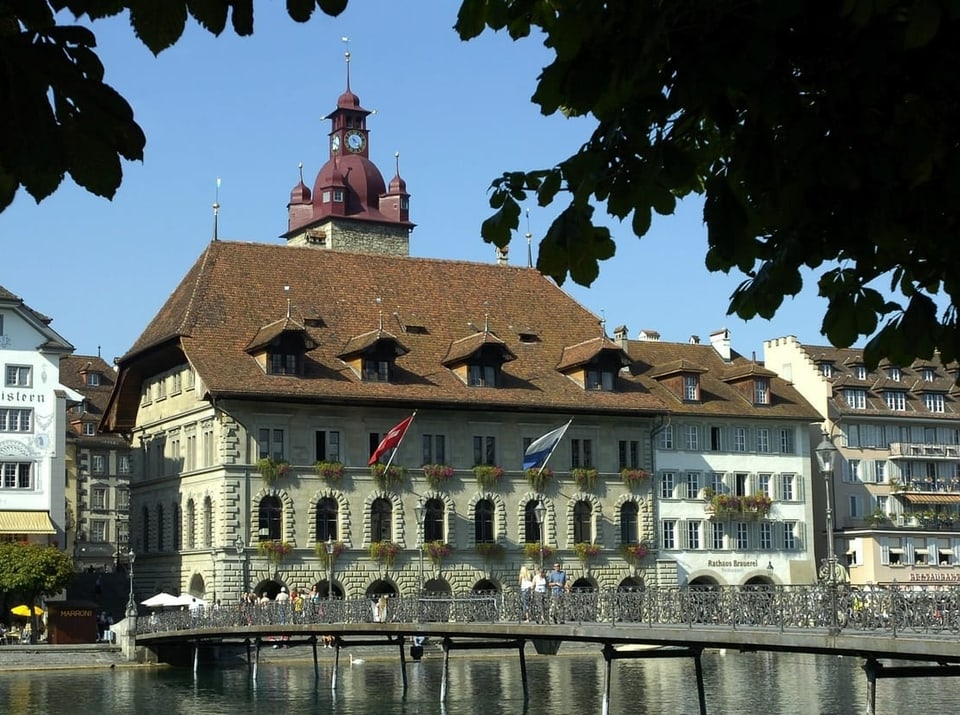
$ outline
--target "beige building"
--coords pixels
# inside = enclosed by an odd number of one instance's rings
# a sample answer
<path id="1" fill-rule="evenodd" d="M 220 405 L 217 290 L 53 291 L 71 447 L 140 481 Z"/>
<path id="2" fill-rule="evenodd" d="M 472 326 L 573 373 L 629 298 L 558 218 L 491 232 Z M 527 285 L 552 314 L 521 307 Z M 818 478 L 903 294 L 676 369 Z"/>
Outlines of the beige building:
<path id="1" fill-rule="evenodd" d="M 944 366 L 936 359 L 902 367 L 883 361 L 875 371 L 867 369 L 861 350 L 802 345 L 792 336 L 765 342 L 765 364 L 794 385 L 824 416 L 823 427 L 839 451 L 831 481 L 836 555 L 854 584 L 946 584 L 960 581 L 960 405 L 958 401 L 956 365 Z M 826 553 L 824 540 L 820 541 L 821 557 Z"/>

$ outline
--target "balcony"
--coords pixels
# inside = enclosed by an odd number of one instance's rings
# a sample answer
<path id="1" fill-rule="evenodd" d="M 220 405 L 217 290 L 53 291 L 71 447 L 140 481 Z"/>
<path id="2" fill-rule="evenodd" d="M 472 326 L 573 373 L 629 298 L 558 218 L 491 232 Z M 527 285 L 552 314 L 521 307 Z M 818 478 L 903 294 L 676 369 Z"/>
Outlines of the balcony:
<path id="1" fill-rule="evenodd" d="M 890 459 L 896 460 L 913 459 L 925 461 L 954 461 L 960 459 L 960 445 L 950 444 L 938 444 L 903 442 L 892 442 L 890 446 Z"/>

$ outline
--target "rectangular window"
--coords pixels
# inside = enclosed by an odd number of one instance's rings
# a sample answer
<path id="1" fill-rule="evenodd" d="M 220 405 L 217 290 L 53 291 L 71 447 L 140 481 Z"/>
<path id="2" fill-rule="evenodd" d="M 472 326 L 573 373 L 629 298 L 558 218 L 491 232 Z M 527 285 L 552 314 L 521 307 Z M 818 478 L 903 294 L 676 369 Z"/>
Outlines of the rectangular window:
<path id="1" fill-rule="evenodd" d="M 886 483 L 887 479 L 886 461 L 882 460 L 876 460 L 874 463 L 874 474 L 876 483 Z"/>
<path id="2" fill-rule="evenodd" d="M 699 398 L 699 378 L 695 375 L 685 375 L 683 379 L 684 389 L 684 401 L 697 401 Z"/>
<path id="3" fill-rule="evenodd" d="M 474 365 L 468 366 L 468 383 L 470 386 L 487 387 L 496 387 L 496 367 L 489 365 Z"/>
<path id="4" fill-rule="evenodd" d="M 764 521 L 759 524 L 759 546 L 761 550 L 773 550 L 773 530 L 772 532 L 773 523 Z"/>
<path id="5" fill-rule="evenodd" d="M 588 439 L 570 439 L 571 451 L 571 467 L 594 467 L 593 459 L 592 440 Z"/>
<path id="6" fill-rule="evenodd" d="M 100 374 L 95 372 L 87 373 L 85 382 L 87 386 L 96 387 L 100 385 Z"/>
<path id="7" fill-rule="evenodd" d="M 117 509 L 120 511 L 129 511 L 130 502 L 129 489 L 118 489 L 116 493 L 117 505 Z"/>
<path id="8" fill-rule="evenodd" d="M 593 391 L 613 391 L 614 380 L 614 376 L 612 372 L 608 370 L 586 369 L 586 389 Z"/>
<path id="9" fill-rule="evenodd" d="M 713 490 L 715 494 L 721 494 L 726 492 L 725 481 L 725 477 L 724 473 L 718 472 L 713 472 L 710 476 L 710 482 L 709 486 Z"/>
<path id="10" fill-rule="evenodd" d="M 340 462 L 340 435 L 339 431 L 333 430 L 315 430 L 315 461 Z"/>
<path id="11" fill-rule="evenodd" d="M 99 543 L 103 543 L 107 541 L 106 530 L 106 526 L 107 522 L 103 520 L 92 520 L 90 532 L 92 542 Z"/>
<path id="12" fill-rule="evenodd" d="M 747 550 L 749 547 L 749 533 L 748 524 L 741 522 L 736 522 L 736 549 L 741 550 Z"/>
<path id="13" fill-rule="evenodd" d="M 32 419 L 32 409 L 24 409 L 0 408 L 0 432 L 16 432 L 25 433 L 31 431 Z"/>
<path id="14" fill-rule="evenodd" d="M 120 475 L 128 475 L 132 473 L 131 464 L 131 459 L 130 455 L 125 454 L 118 456 L 118 471 Z"/>
<path id="15" fill-rule="evenodd" d="M 424 434 L 422 437 L 422 456 L 423 464 L 445 464 L 447 460 L 445 450 L 445 435 L 439 434 Z"/>
<path id="16" fill-rule="evenodd" d="M 764 495 L 772 499 L 774 496 L 772 490 L 772 479 L 773 475 L 768 473 L 761 473 L 757 475 L 758 485 L 758 490 Z"/>
<path id="17" fill-rule="evenodd" d="M 736 473 L 735 477 L 734 496 L 741 497 L 748 495 L 748 485 L 749 475 L 746 473 Z"/>
<path id="18" fill-rule="evenodd" d="M 258 459 L 270 458 L 276 461 L 283 461 L 285 457 L 284 443 L 285 439 L 285 431 L 282 429 L 270 428 L 260 428 L 258 431 Z"/>
<path id="19" fill-rule="evenodd" d="M 700 538 L 702 522 L 698 520 L 692 520 L 687 522 L 687 541 L 686 548 L 693 550 L 699 550 L 701 547 L 701 536 Z"/>
<path id="20" fill-rule="evenodd" d="M 686 472 L 686 493 L 685 498 L 693 500 L 698 498 L 700 486 L 700 474 L 697 472 Z"/>
<path id="21" fill-rule="evenodd" d="M 364 358 L 362 361 L 362 380 L 369 381 L 390 382 L 390 363 L 385 360 L 379 360 Z"/>
<path id="22" fill-rule="evenodd" d="M 684 449 L 694 451 L 699 450 L 699 425 L 687 425 L 684 431 Z"/>
<path id="23" fill-rule="evenodd" d="M 722 440 L 722 428 L 714 426 L 710 428 L 710 447 L 711 451 L 722 451 L 723 447 Z"/>
<path id="24" fill-rule="evenodd" d="M 658 449 L 673 449 L 673 425 L 667 425 L 663 427 L 658 436 Z"/>
<path id="25" fill-rule="evenodd" d="M 796 454 L 795 439 L 795 434 L 793 429 L 782 429 L 779 431 L 780 449 L 780 454 Z"/>
<path id="26" fill-rule="evenodd" d="M 269 374 L 278 375 L 298 375 L 298 355 L 294 353 L 269 353 L 270 367 Z"/>
<path id="27" fill-rule="evenodd" d="M 633 440 L 620 440 L 618 446 L 618 462 L 620 470 L 627 469 L 635 469 L 640 467 L 640 445 L 639 441 Z"/>
<path id="28" fill-rule="evenodd" d="M 900 367 L 892 366 L 888 370 L 888 375 L 889 379 L 895 382 L 900 382 L 902 376 Z"/>
<path id="29" fill-rule="evenodd" d="M 214 462 L 214 430 L 213 421 L 207 421 L 201 424 L 201 434 L 202 466 L 206 467 L 213 466 Z"/>
<path id="30" fill-rule="evenodd" d="M 785 521 L 782 523 L 783 531 L 783 548 L 788 551 L 796 551 L 798 548 L 798 542 L 796 532 L 797 523 L 794 521 Z"/>
<path id="31" fill-rule="evenodd" d="M 473 447 L 474 465 L 496 465 L 496 438 L 492 436 L 473 436 Z"/>
<path id="32" fill-rule="evenodd" d="M 172 373 L 171 380 L 171 394 L 179 394 L 182 390 L 182 376 L 180 372 Z"/>
<path id="33" fill-rule="evenodd" d="M 724 549 L 724 526 L 723 522 L 711 522 L 711 548 L 715 550 L 720 550 Z"/>
<path id="34" fill-rule="evenodd" d="M 666 519 L 661 522 L 661 543 L 664 550 L 672 550 L 676 548 L 676 520 L 670 519 Z"/>
<path id="35" fill-rule="evenodd" d="M 868 372 L 866 366 L 855 366 L 855 373 L 856 379 L 861 380 L 866 380 L 868 376 Z"/>
<path id="36" fill-rule="evenodd" d="M 758 428 L 756 433 L 757 439 L 757 453 L 770 453 L 769 429 L 765 428 Z"/>
<path id="37" fill-rule="evenodd" d="M 15 365 L 7 365 L 5 371 L 5 386 L 10 387 L 20 387 L 27 388 L 31 387 L 32 373 L 32 368 L 29 366 Z"/>
<path id="38" fill-rule="evenodd" d="M 93 487 L 91 494 L 91 507 L 94 509 L 102 510 L 106 509 L 106 497 L 107 491 L 105 487 Z"/>
<path id="39" fill-rule="evenodd" d="M 195 428 L 191 428 L 191 432 L 186 437 L 186 447 L 184 464 L 186 472 L 196 469 L 196 448 L 197 438 L 195 432 Z"/>
<path id="40" fill-rule="evenodd" d="M 164 377 L 156 381 L 156 399 L 160 400 L 165 399 L 166 395 L 166 378 Z"/>
<path id="41" fill-rule="evenodd" d="M 858 495 L 849 495 L 849 516 L 854 519 L 861 518 L 864 516 L 861 497 Z"/>
<path id="42" fill-rule="evenodd" d="M 884 398 L 888 409 L 895 411 L 905 411 L 905 407 L 906 399 L 904 391 L 894 390 L 889 390 L 884 392 Z"/>
<path id="43" fill-rule="evenodd" d="M 759 405 L 765 405 L 769 404 L 769 389 L 770 387 L 768 378 L 756 378 L 754 381 L 754 404 Z"/>
<path id="44" fill-rule="evenodd" d="M 98 454 L 91 455 L 91 469 L 93 474 L 106 474 L 106 461 L 104 455 Z"/>
<path id="45" fill-rule="evenodd" d="M 793 474 L 782 474 L 780 477 L 780 485 L 781 489 L 780 494 L 780 499 L 783 501 L 792 501 L 796 499 L 795 494 L 795 482 L 796 476 Z"/>
<path id="46" fill-rule="evenodd" d="M 944 413 L 944 395 L 941 393 L 925 393 L 923 396 L 926 409 L 931 412 L 940 413 Z"/>
<path id="47" fill-rule="evenodd" d="M 670 499 L 674 498 L 675 480 L 675 473 L 671 472 L 665 472 L 661 474 L 660 481 L 660 496 L 664 499 Z"/>
<path id="48" fill-rule="evenodd" d="M 94 436 L 96 433 L 96 423 L 92 422 L 82 422 L 82 434 L 85 436 Z"/>
<path id="49" fill-rule="evenodd" d="M 833 368 L 832 364 L 828 363 L 821 363 L 819 366 L 821 375 L 826 378 L 831 378 L 833 373 Z"/>
<path id="50" fill-rule="evenodd" d="M 25 463 L 5 462 L 0 464 L 0 468 L 2 468 L 2 488 L 6 489 L 29 490 L 33 488 L 32 477 L 32 463 Z"/>
<path id="51" fill-rule="evenodd" d="M 845 389 L 843 392 L 845 402 L 853 409 L 857 409 L 859 410 L 866 409 L 866 390 L 858 388 L 853 389 Z"/>
<path id="52" fill-rule="evenodd" d="M 859 459 L 851 459 L 847 461 L 847 482 L 856 483 L 862 482 L 861 463 Z"/>
<path id="53" fill-rule="evenodd" d="M 735 427 L 734 432 L 733 451 L 738 452 L 747 452 L 747 432 L 745 427 Z"/>

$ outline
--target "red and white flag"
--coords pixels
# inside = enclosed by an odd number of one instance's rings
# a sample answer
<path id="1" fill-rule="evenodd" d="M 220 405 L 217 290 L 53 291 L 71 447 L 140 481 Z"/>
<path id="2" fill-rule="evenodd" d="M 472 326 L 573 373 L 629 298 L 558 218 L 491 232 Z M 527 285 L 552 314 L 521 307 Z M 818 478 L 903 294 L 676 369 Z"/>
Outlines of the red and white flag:
<path id="1" fill-rule="evenodd" d="M 389 450 L 398 447 L 403 438 L 406 431 L 414 419 L 416 412 L 389 430 L 380 442 L 370 458 L 368 464 L 371 465 L 377 462 L 382 455 Z"/>

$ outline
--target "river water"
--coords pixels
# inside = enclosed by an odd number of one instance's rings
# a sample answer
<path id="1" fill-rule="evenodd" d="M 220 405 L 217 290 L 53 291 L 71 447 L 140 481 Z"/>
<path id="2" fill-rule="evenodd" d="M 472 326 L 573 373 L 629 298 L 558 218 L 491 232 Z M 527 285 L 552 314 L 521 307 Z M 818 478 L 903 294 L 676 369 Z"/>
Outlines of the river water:
<path id="1" fill-rule="evenodd" d="M 588 714 L 601 712 L 605 666 L 600 652 L 540 656 L 527 649 L 529 700 L 525 701 L 516 652 L 505 651 L 497 657 L 461 655 L 451 658 L 446 702 L 441 706 L 442 653 L 428 644 L 426 657 L 418 663 L 407 660 L 408 688 L 404 695 L 396 653 L 363 648 L 364 663 L 350 665 L 346 650 L 342 655 L 336 691 L 330 689 L 333 651 L 321 649 L 319 684 L 308 649 L 284 658 L 263 655 L 255 682 L 246 666 L 200 666 L 196 679 L 190 669 L 121 668 L 0 673 L 0 712 L 21 715 L 62 715 L 76 713 L 156 715 L 276 715 L 283 713 L 314 713 L 406 715 L 442 713 L 469 715 L 508 713 Z M 739 713 L 774 715 L 864 713 L 866 685 L 860 659 L 796 654 L 705 652 L 703 658 L 708 714 Z M 612 667 L 610 714 L 629 713 L 638 715 L 698 713 L 695 669 L 691 659 L 614 660 Z M 953 713 L 960 709 L 960 693 L 953 678 L 878 680 L 877 715 Z"/>

